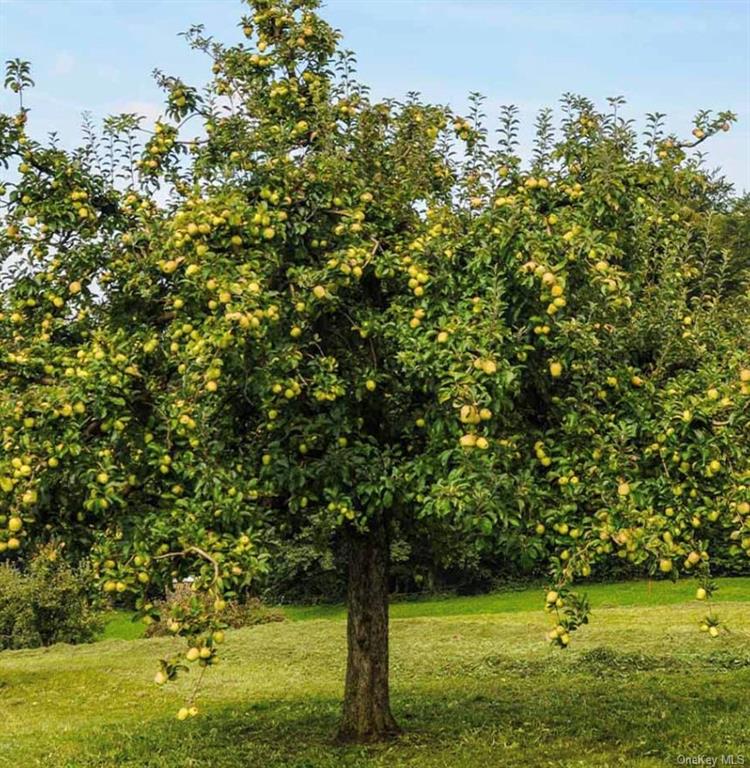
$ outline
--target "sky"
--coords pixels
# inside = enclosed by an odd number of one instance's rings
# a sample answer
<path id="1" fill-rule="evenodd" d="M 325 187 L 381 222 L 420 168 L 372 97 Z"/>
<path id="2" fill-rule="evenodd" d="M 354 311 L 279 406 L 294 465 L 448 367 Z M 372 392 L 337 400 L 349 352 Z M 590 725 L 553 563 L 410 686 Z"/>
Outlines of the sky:
<path id="1" fill-rule="evenodd" d="M 535 114 L 541 107 L 555 107 L 563 93 L 572 92 L 589 97 L 603 109 L 609 96 L 624 96 L 627 101 L 626 113 L 641 128 L 646 112 L 667 112 L 667 128 L 687 137 L 697 109 L 733 110 L 740 118 L 736 127 L 707 143 L 708 167 L 720 167 L 739 191 L 750 190 L 750 0 L 451 0 L 328 0 L 321 13 L 344 34 L 344 46 L 357 52 L 359 79 L 370 85 L 373 96 L 401 98 L 409 91 L 419 91 L 425 99 L 464 110 L 469 92 L 480 91 L 486 98 L 486 112 L 491 119 L 505 103 L 519 106 L 523 123 L 522 153 L 529 151 Z M 190 49 L 179 34 L 195 23 L 205 23 L 207 33 L 229 44 L 242 39 L 237 24 L 246 6 L 237 0 L 0 0 L 0 59 L 20 58 L 31 60 L 36 86 L 28 97 L 34 135 L 57 131 L 63 144 L 70 147 L 80 140 L 81 112 L 88 110 L 99 120 L 109 114 L 136 111 L 152 119 L 161 111 L 162 97 L 150 74 L 155 67 L 199 86 L 209 78 L 209 60 Z M 15 110 L 15 97 L 6 90 L 0 98 L 1 111 Z"/>

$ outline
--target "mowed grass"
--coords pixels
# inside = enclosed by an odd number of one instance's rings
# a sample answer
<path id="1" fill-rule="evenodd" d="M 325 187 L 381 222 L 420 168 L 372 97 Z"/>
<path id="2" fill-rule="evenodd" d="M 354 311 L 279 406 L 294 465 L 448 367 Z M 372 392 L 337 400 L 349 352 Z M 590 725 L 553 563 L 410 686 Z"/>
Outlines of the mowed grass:
<path id="1" fill-rule="evenodd" d="M 100 639 L 105 640 L 113 639 L 132 640 L 142 638 L 145 631 L 145 627 L 140 621 L 134 621 L 132 616 L 128 611 L 116 610 L 107 614 L 103 617 L 104 624 Z"/>
<path id="2" fill-rule="evenodd" d="M 589 589 L 595 609 L 591 624 L 575 635 L 573 647 L 563 653 L 547 646 L 543 637 L 551 619 L 538 609 L 540 590 L 531 590 L 527 604 L 525 592 L 395 605 L 391 637 L 393 708 L 405 735 L 387 744 L 365 747 L 337 745 L 333 740 L 340 706 L 345 656 L 345 626 L 338 613 L 329 618 L 307 618 L 229 632 L 221 664 L 207 674 L 199 703 L 202 716 L 180 724 L 173 716 L 193 685 L 194 672 L 162 690 L 151 684 L 157 660 L 180 645 L 175 639 L 109 640 L 83 646 L 0 653 L 0 708 L 4 721 L 0 737 L 0 766 L 60 768 L 256 768 L 351 768 L 355 767 L 482 768 L 494 766 L 663 766 L 677 763 L 680 756 L 750 755 L 750 579 L 722 580 L 723 603 L 717 607 L 730 632 L 713 641 L 696 629 L 704 607 L 689 598 L 693 585 L 641 584 L 608 585 Z"/>
<path id="3" fill-rule="evenodd" d="M 434 596 L 405 600 L 396 599 L 391 603 L 390 614 L 393 619 L 502 613 L 525 611 L 539 611 L 545 590 L 540 586 L 506 590 L 483 595 L 462 597 L 450 596 Z M 669 605 L 690 601 L 694 597 L 696 586 L 692 579 L 685 579 L 674 583 L 668 580 L 649 581 L 641 580 L 612 583 L 593 583 L 581 587 L 580 591 L 586 593 L 594 609 L 611 607 Z M 346 619 L 346 609 L 342 603 L 324 603 L 313 605 L 286 605 L 279 608 L 288 620 L 299 621 L 322 619 Z M 144 635 L 144 625 L 132 622 L 130 614 L 124 611 L 113 611 L 108 615 L 101 639 L 135 639 Z M 718 579 L 719 589 L 714 598 L 716 602 L 750 601 L 750 578 Z"/>
<path id="4" fill-rule="evenodd" d="M 395 600 L 391 606 L 391 617 L 396 618 L 406 618 L 487 614 L 539 610 L 545 592 L 541 586 L 492 593 L 484 595 L 461 597 L 431 597 L 401 602 Z M 674 583 L 668 580 L 640 580 L 612 583 L 597 583 L 581 585 L 579 591 L 587 594 L 593 609 L 609 607 L 671 605 L 691 600 L 695 596 L 696 584 L 692 579 L 684 579 Z M 306 606 L 284 606 L 283 611 L 289 620 L 300 620 L 326 618 L 346 618 L 345 606 L 337 604 L 321 604 Z M 750 578 L 740 578 L 717 579 L 719 587 L 714 599 L 718 602 L 733 601 L 750 601 Z"/>

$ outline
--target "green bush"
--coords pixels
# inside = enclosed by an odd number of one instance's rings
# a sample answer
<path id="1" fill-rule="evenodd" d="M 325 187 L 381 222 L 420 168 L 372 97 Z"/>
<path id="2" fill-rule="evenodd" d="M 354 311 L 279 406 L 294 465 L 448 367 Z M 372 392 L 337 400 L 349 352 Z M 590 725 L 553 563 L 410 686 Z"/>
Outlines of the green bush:
<path id="1" fill-rule="evenodd" d="M 91 603 L 87 592 L 90 576 L 82 569 L 74 569 L 63 559 L 55 548 L 48 546 L 43 548 L 32 558 L 23 572 L 7 564 L 0 565 L 0 649 L 30 648 L 60 643 L 78 643 L 91 641 L 101 628 L 100 616 Z"/>
<path id="2" fill-rule="evenodd" d="M 256 598 L 248 598 L 241 601 L 229 600 L 222 614 L 222 621 L 227 626 L 233 628 L 283 621 L 285 617 L 281 611 L 265 606 L 262 601 Z M 195 592 L 188 583 L 177 584 L 174 590 L 169 592 L 165 599 L 155 603 L 155 608 L 158 613 L 179 619 L 189 617 L 204 608 L 209 597 L 204 594 Z M 146 631 L 146 637 L 171 635 L 167 621 L 157 621 L 148 625 Z"/>

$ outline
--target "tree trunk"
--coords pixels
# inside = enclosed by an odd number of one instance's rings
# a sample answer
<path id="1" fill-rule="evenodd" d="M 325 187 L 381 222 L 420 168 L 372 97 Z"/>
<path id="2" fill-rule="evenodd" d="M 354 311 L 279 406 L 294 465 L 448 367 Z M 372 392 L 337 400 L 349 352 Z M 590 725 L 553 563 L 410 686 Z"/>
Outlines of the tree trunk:
<path id="1" fill-rule="evenodd" d="M 338 738 L 344 741 L 371 742 L 394 736 L 399 730 L 390 710 L 388 656 L 388 544 L 385 526 L 382 518 L 370 522 L 370 530 L 363 534 L 352 532 L 348 539 L 348 585 L 347 598 L 348 610 L 347 631 L 348 651 L 343 712 Z"/>

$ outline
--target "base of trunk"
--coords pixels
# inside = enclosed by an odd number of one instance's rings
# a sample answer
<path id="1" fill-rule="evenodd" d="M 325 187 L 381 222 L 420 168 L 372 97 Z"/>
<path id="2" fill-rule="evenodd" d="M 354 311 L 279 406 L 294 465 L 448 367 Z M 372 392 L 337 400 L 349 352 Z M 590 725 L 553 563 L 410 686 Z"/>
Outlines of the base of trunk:
<path id="1" fill-rule="evenodd" d="M 381 519 L 371 520 L 369 529 L 366 533 L 351 532 L 348 538 L 347 642 L 348 646 L 347 666 L 342 717 L 338 735 L 340 741 L 365 743 L 394 738 L 400 731 L 390 711 L 388 655 L 388 545 L 385 526 Z"/>
<path id="2" fill-rule="evenodd" d="M 393 739 L 400 736 L 401 730 L 389 710 L 387 713 L 372 714 L 358 722 L 341 722 L 337 735 L 337 741 L 341 743 L 373 743 Z"/>

